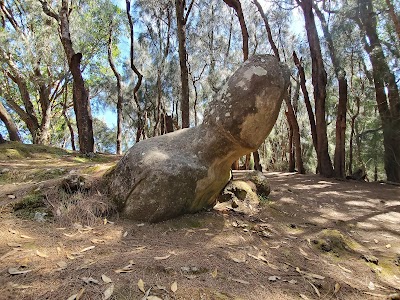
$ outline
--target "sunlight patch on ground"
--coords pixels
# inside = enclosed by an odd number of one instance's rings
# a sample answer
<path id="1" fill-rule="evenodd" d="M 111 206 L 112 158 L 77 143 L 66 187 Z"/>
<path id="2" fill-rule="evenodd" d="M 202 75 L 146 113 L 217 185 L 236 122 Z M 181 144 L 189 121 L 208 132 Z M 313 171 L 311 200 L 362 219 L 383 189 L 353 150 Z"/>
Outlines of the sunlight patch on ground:
<path id="1" fill-rule="evenodd" d="M 344 203 L 351 206 L 362 207 L 376 208 L 376 204 L 372 203 L 371 203 L 368 201 L 347 201 Z"/>
<path id="2" fill-rule="evenodd" d="M 313 217 L 309 219 L 310 221 L 310 223 L 316 223 L 322 225 L 323 225 L 329 222 L 326 218 L 320 217 Z"/>
<path id="3" fill-rule="evenodd" d="M 347 214 L 343 213 L 333 210 L 325 208 L 323 208 L 318 210 L 321 214 L 321 216 L 327 218 L 337 220 L 342 220 L 344 221 L 352 219 Z"/>
<path id="4" fill-rule="evenodd" d="M 287 197 L 282 197 L 279 201 L 290 204 L 297 204 L 297 200 L 296 202 L 294 199 Z"/>
<path id="5" fill-rule="evenodd" d="M 357 228 L 362 229 L 370 230 L 374 229 L 378 229 L 379 228 L 378 226 L 371 223 L 365 222 L 357 222 Z"/>
<path id="6" fill-rule="evenodd" d="M 386 213 L 375 216 L 369 219 L 381 222 L 388 222 L 394 224 L 400 224 L 400 213 L 396 212 L 388 212 L 390 213 Z"/>

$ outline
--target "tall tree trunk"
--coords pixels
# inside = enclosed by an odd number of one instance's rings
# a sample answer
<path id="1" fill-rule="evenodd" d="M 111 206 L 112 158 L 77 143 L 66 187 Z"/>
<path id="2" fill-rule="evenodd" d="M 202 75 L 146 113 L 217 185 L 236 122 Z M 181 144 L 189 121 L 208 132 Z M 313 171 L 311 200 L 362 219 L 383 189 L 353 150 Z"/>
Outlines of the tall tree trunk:
<path id="1" fill-rule="evenodd" d="M 66 54 L 68 63 L 73 79 L 73 97 L 74 109 L 76 116 L 76 121 L 78 129 L 79 147 L 81 153 L 90 153 L 94 152 L 93 124 L 88 90 L 86 89 L 80 66 L 82 57 L 82 53 L 75 53 L 70 34 L 69 13 L 68 0 L 62 0 L 62 6 L 59 13 L 61 40 L 64 50 Z"/>
<path id="2" fill-rule="evenodd" d="M 391 0 L 386 0 L 386 5 L 387 3 L 389 15 L 394 25 L 398 40 L 399 45 L 400 43 L 400 18 L 396 13 L 393 5 L 391 2 Z"/>
<path id="3" fill-rule="evenodd" d="M 312 0 L 296 0 L 302 9 L 304 14 L 305 24 L 311 57 L 312 63 L 312 82 L 314 89 L 315 108 L 316 128 L 318 136 L 317 143 L 317 156 L 320 174 L 326 177 L 332 177 L 334 172 L 331 160 L 328 151 L 327 127 L 325 117 L 326 86 L 327 84 L 327 75 L 324 67 L 319 38 L 315 22 L 312 6 Z"/>
<path id="4" fill-rule="evenodd" d="M 360 99 L 357 95 L 357 97 L 355 97 L 356 103 L 356 110 L 355 114 L 351 117 L 351 129 L 349 145 L 349 159 L 348 170 L 349 174 L 353 174 L 353 149 L 355 132 L 356 120 L 359 114 L 360 110 Z"/>
<path id="5" fill-rule="evenodd" d="M 130 31 L 130 66 L 133 71 L 137 76 L 138 78 L 133 91 L 134 95 L 134 100 L 136 104 L 137 108 L 138 119 L 136 139 L 136 142 L 139 142 L 141 136 L 144 136 L 144 128 L 145 124 L 143 120 L 142 112 L 138 96 L 138 92 L 141 86 L 142 81 L 143 77 L 142 75 L 134 63 L 134 31 L 132 18 L 130 14 L 130 1 L 126 0 L 126 10 Z"/>
<path id="6" fill-rule="evenodd" d="M 375 13 L 373 8 L 373 4 L 371 0 L 365 0 L 359 7 L 359 17 L 356 21 L 360 27 L 365 33 L 368 40 L 364 38 L 364 47 L 369 56 L 371 62 L 377 105 L 382 122 L 383 127 L 384 147 L 384 161 L 386 174 L 389 181 L 400 182 L 400 96 L 394 74 L 391 72 L 385 57 L 379 37 L 377 33 L 377 22 Z"/>
<path id="7" fill-rule="evenodd" d="M 226 4 L 234 9 L 237 14 L 237 15 L 241 29 L 242 37 L 242 48 L 244 61 L 246 61 L 247 60 L 249 56 L 249 52 L 248 43 L 249 36 L 245 21 L 241 4 L 239 0 L 223 0 Z"/>
<path id="8" fill-rule="evenodd" d="M 82 54 L 74 51 L 70 33 L 70 27 L 69 18 L 70 10 L 68 4 L 68 0 L 62 0 L 61 8 L 58 14 L 49 9 L 47 1 L 43 0 L 38 0 L 41 2 L 44 13 L 53 18 L 59 23 L 60 36 L 64 51 L 66 55 L 69 68 L 73 78 L 73 100 L 74 108 L 78 130 L 79 144 L 81 153 L 90 153 L 94 152 L 93 124 L 89 97 L 89 93 L 85 86 L 84 80 L 80 69 Z"/>
<path id="9" fill-rule="evenodd" d="M 346 120 L 348 93 L 347 94 L 348 88 L 346 74 L 336 54 L 332 37 L 329 30 L 327 23 L 323 14 L 319 9 L 317 5 L 314 5 L 314 9 L 321 23 L 326 42 L 327 42 L 330 56 L 334 69 L 335 74 L 338 81 L 339 99 L 337 111 L 336 128 L 336 139 L 334 161 L 334 169 L 336 177 L 341 178 L 345 178 L 345 142 Z"/>
<path id="10" fill-rule="evenodd" d="M 108 58 L 109 64 L 116 78 L 117 84 L 117 129 L 116 150 L 116 154 L 121 155 L 122 153 L 121 145 L 122 141 L 122 133 L 123 115 L 122 106 L 123 102 L 122 85 L 122 78 L 115 65 L 112 55 L 112 31 L 113 27 L 112 22 L 111 22 L 109 30 L 108 49 Z"/>
<path id="11" fill-rule="evenodd" d="M 66 82 L 65 84 L 63 106 L 62 114 L 65 120 L 70 133 L 70 135 L 71 147 L 73 151 L 76 151 L 75 141 L 74 132 L 72 125 L 67 115 L 67 109 L 68 91 L 68 83 Z"/>
<path id="12" fill-rule="evenodd" d="M 9 114 L 1 102 L 0 103 L 0 120 L 2 120 L 5 125 L 9 135 L 9 139 L 12 141 L 16 141 L 20 142 L 21 141 L 18 130 L 14 122 Z"/>
<path id="13" fill-rule="evenodd" d="M 186 5 L 186 0 L 175 0 L 175 4 L 177 23 L 177 29 L 179 60 L 180 64 L 181 76 L 181 108 L 182 128 L 188 128 L 190 125 L 190 116 L 189 112 L 190 108 L 189 103 L 189 82 L 187 62 L 186 39 L 186 29 L 185 29 L 189 14 L 194 1 L 194 0 L 191 3 L 185 15 Z"/>

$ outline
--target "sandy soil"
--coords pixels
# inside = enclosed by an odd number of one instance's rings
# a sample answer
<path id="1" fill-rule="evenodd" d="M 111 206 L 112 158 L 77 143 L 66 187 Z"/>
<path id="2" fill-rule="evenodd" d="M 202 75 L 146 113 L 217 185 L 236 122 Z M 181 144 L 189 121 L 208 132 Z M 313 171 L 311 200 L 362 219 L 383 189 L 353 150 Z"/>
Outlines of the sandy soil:
<path id="1" fill-rule="evenodd" d="M 38 181 L 33 178 L 21 181 L 0 182 L 0 299 L 106 299 L 179 299 L 399 299 L 400 283 L 400 187 L 385 184 L 332 180 L 313 175 L 277 173 L 265 173 L 271 183 L 272 191 L 268 201 L 262 202 L 259 214 L 245 215 L 229 209 L 207 211 L 156 224 L 135 223 L 119 219 L 117 215 L 88 222 L 84 220 L 71 225 L 54 221 L 40 222 L 19 217 L 12 206 L 35 188 L 47 195 L 49 204 L 54 205 L 58 200 L 52 198 L 57 190 L 57 177 Z M 81 165 L 63 160 L 39 160 L 0 161 L 0 168 L 12 169 L 15 174 L 22 174 L 32 168 L 65 168 L 67 172 L 87 170 L 91 166 L 101 173 L 103 169 L 99 163 Z M 92 191 L 91 198 L 98 197 L 99 201 L 104 201 L 100 192 Z M 240 171 L 233 174 L 236 179 L 244 174 Z M 82 196 L 76 201 L 84 201 L 86 197 Z"/>

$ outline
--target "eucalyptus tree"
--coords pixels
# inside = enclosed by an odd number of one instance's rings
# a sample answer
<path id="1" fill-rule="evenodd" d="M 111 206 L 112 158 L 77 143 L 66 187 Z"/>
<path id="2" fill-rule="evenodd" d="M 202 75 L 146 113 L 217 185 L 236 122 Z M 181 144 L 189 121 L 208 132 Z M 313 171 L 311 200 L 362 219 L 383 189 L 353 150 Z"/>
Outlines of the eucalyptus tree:
<path id="1" fill-rule="evenodd" d="M 315 21 L 313 10 L 313 0 L 296 0 L 296 1 L 303 11 L 304 18 L 312 64 L 312 81 L 314 89 L 315 110 L 316 130 L 317 134 L 316 136 L 318 168 L 319 173 L 324 176 L 329 177 L 333 176 L 333 168 L 328 149 L 327 126 L 325 116 L 326 91 L 327 79 L 327 75 L 324 64 L 322 54 L 320 41 Z"/>
<path id="2" fill-rule="evenodd" d="M 41 22 L 40 10 L 36 1 L 2 1 L 0 7 L 1 14 L 3 18 L 0 48 L 0 67 L 2 71 L 0 87 L 0 93 L 2 100 L 10 109 L 14 111 L 25 124 L 30 133 L 33 143 L 48 144 L 50 137 L 51 121 L 53 108 L 59 101 L 66 75 L 64 70 L 59 48 L 54 43 L 48 42 L 57 37 L 52 29 L 51 24 Z"/>
<path id="3" fill-rule="evenodd" d="M 353 16 L 360 29 L 364 34 L 363 43 L 372 66 L 372 73 L 375 90 L 375 95 L 378 109 L 382 123 L 383 128 L 384 154 L 384 160 L 387 179 L 394 182 L 400 182 L 400 100 L 399 89 L 396 80 L 396 76 L 389 66 L 379 35 L 375 8 L 372 0 L 367 0 L 361 5 L 358 1 L 355 5 L 356 15 Z"/>

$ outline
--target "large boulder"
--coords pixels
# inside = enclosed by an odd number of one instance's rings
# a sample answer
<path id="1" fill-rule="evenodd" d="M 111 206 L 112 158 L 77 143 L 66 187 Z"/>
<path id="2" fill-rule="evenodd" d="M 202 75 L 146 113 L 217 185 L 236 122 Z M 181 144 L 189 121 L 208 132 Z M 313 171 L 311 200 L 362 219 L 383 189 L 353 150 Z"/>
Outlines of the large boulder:
<path id="1" fill-rule="evenodd" d="M 283 97 L 289 82 L 289 70 L 272 55 L 258 55 L 249 59 L 234 73 L 219 93 L 211 102 L 206 110 L 203 125 L 144 140 L 134 145 L 111 171 L 105 175 L 105 181 L 110 195 L 123 215 L 129 219 L 153 222 L 165 220 L 187 213 L 192 213 L 213 206 L 217 196 L 229 180 L 231 164 L 241 156 L 256 150 L 265 139 L 274 125 L 280 109 Z"/>

